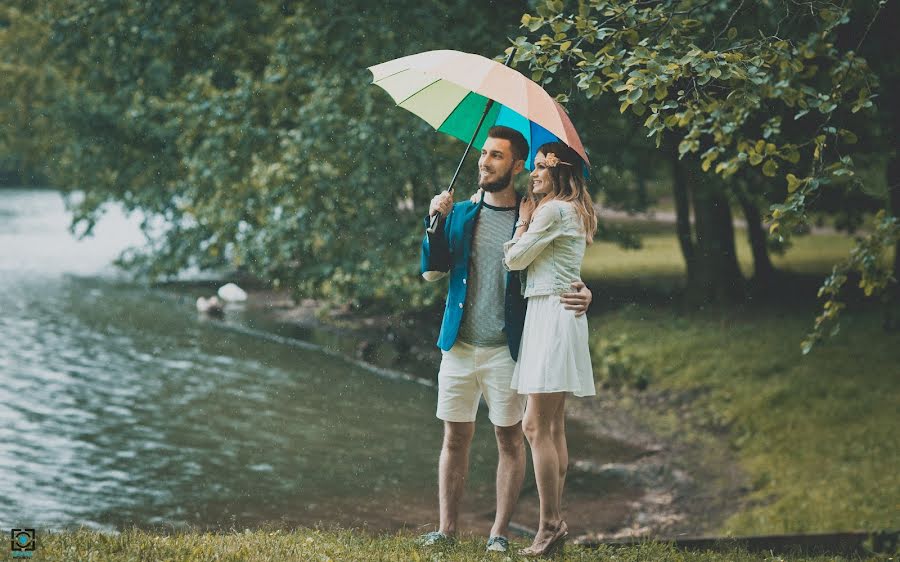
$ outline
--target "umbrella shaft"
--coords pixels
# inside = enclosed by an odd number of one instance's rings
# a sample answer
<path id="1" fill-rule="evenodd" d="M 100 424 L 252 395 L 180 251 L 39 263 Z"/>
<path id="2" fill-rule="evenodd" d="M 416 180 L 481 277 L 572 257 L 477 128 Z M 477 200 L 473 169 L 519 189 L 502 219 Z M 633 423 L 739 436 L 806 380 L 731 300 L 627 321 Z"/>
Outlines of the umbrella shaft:
<path id="1" fill-rule="evenodd" d="M 495 101 L 489 98 L 482 115 L 464 152 L 447 190 L 448 192 L 453 193 L 455 182 L 461 170 L 467 156 L 477 137 L 482 125 L 494 102 Z M 435 232 L 440 221 L 444 217 L 439 213 L 432 216 L 430 225 L 426 231 L 432 234 Z M 509 54 L 505 62 L 505 66 L 510 66 L 517 49 L 514 47 Z"/>
<path id="2" fill-rule="evenodd" d="M 474 143 L 483 123 L 495 100 L 490 99 L 486 105 L 485 109 L 471 139 L 468 144 L 464 152 L 456 170 L 453 176 L 447 191 L 451 193 L 453 192 L 455 182 L 461 170 L 467 156 Z"/>

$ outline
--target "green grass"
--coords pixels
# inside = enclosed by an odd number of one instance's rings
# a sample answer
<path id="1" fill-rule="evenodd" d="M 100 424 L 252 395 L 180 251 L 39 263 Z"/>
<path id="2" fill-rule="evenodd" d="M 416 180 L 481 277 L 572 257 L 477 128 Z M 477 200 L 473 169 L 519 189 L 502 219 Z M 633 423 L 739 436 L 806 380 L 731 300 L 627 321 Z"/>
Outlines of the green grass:
<path id="1" fill-rule="evenodd" d="M 852 308 L 843 314 L 841 334 L 803 357 L 799 343 L 812 326 L 817 309 L 814 288 L 796 298 L 725 309 L 687 312 L 634 299 L 628 305 L 612 310 L 596 307 L 591 319 L 593 346 L 625 335 L 629 368 L 646 370 L 651 376 L 650 391 L 692 397 L 690 418 L 675 413 L 674 408 L 637 412 L 662 436 L 702 443 L 721 442 L 723 433 L 749 477 L 750 492 L 739 512 L 723 523 L 720 532 L 737 535 L 864 530 L 900 527 L 900 432 L 896 431 L 900 406 L 900 347 L 897 334 L 881 330 L 882 313 L 873 305 Z M 595 303 L 603 297 L 603 291 L 626 282 L 642 285 L 671 285 L 683 278 L 683 263 L 674 235 L 655 232 L 646 237 L 647 249 L 631 253 L 600 242 L 589 248 L 582 274 L 595 289 Z M 853 241 L 842 235 L 818 235 L 797 238 L 795 246 L 772 262 L 783 271 L 826 275 L 833 263 L 845 256 Z M 739 236 L 738 253 L 746 276 L 750 271 L 751 259 L 744 235 Z"/>
<path id="2" fill-rule="evenodd" d="M 676 237 L 674 225 L 639 223 L 617 223 L 618 228 L 642 235 L 643 248 L 639 250 L 625 250 L 610 242 L 597 242 L 589 247 L 582 268 L 583 278 L 595 280 L 629 281 L 636 279 L 645 279 L 668 283 L 680 283 L 685 274 L 685 263 Z M 843 234 L 826 234 L 811 236 L 795 236 L 785 255 L 771 255 L 774 267 L 788 272 L 805 273 L 822 273 L 823 277 L 830 271 L 832 265 L 847 257 L 854 244 L 853 238 Z M 745 229 L 737 229 L 735 233 L 738 261 L 744 276 L 749 278 L 753 272 L 752 254 Z"/>
<path id="3" fill-rule="evenodd" d="M 299 529 L 295 530 L 259 530 L 218 534 L 195 532 L 176 533 L 166 536 L 145 531 L 131 530 L 115 535 L 83 530 L 42 535 L 34 559 L 87 562 L 92 561 L 148 560 L 159 561 L 271 561 L 448 561 L 461 562 L 526 560 L 512 553 L 507 555 L 484 552 L 483 538 L 466 538 L 451 548 L 427 549 L 417 546 L 412 536 L 403 534 L 379 536 L 360 531 L 327 531 Z M 674 562 L 827 561 L 846 560 L 835 556 L 779 556 L 749 553 L 737 547 L 728 547 L 720 551 L 692 552 L 678 551 L 668 544 L 646 543 L 637 546 L 590 549 L 570 545 L 556 560 L 637 562 L 666 560 Z M 527 545 L 522 541 L 516 548 Z"/>
<path id="4" fill-rule="evenodd" d="M 790 311 L 762 310 L 680 313 L 635 304 L 591 319 L 595 345 L 600 338 L 626 336 L 628 353 L 651 374 L 651 389 L 681 392 L 702 389 L 691 405 L 691 420 L 680 419 L 667 409 L 640 412 L 657 432 L 671 439 L 704 439 L 709 428 L 726 428 L 729 441 L 751 481 L 750 506 L 723 523 L 721 532 L 736 535 L 864 530 L 897 527 L 900 505 L 900 439 L 897 429 L 897 414 L 900 409 L 900 349 L 894 336 L 881 333 L 877 312 L 848 313 L 842 334 L 808 356 L 800 354 L 799 340 L 808 326 L 809 315 Z"/>

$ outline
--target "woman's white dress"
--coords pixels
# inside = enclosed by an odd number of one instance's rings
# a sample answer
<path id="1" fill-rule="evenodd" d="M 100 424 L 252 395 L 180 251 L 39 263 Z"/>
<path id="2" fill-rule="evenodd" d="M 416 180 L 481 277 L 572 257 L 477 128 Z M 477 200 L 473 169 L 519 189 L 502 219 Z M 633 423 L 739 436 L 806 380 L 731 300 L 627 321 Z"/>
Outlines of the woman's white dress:
<path id="1" fill-rule="evenodd" d="M 576 317 L 574 312 L 564 308 L 560 301 L 560 293 L 571 291 L 571 282 L 580 278 L 580 270 L 585 248 L 585 238 L 579 217 L 571 203 L 551 200 L 538 208 L 528 229 L 523 235 L 506 243 L 504 263 L 511 270 L 527 268 L 522 290 L 528 301 L 522 339 L 511 385 L 520 394 L 570 392 L 579 397 L 596 395 L 591 362 L 586 315 Z"/>

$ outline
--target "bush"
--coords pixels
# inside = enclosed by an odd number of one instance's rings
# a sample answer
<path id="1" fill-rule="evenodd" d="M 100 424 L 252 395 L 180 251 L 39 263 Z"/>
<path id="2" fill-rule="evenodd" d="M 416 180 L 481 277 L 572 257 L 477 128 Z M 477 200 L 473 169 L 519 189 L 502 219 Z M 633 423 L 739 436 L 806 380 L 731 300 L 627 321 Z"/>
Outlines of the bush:
<path id="1" fill-rule="evenodd" d="M 639 390 L 646 389 L 651 379 L 649 370 L 643 363 L 638 356 L 628 351 L 626 334 L 621 334 L 612 339 L 599 338 L 593 346 L 591 350 L 595 381 L 605 389 L 621 389 L 629 387 Z"/>

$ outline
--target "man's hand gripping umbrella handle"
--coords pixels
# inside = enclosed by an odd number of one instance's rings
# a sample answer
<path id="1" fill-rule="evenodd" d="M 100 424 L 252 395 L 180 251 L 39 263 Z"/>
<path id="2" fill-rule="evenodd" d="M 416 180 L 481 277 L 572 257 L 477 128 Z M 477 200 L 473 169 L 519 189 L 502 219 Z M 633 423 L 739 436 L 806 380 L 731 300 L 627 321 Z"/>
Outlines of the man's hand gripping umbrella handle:
<path id="1" fill-rule="evenodd" d="M 455 182 L 460 172 L 466 157 L 471 149 L 485 119 L 489 111 L 494 103 L 494 99 L 489 99 L 485 107 L 484 111 L 474 132 L 464 152 L 447 190 L 452 195 Z M 439 212 L 432 215 L 430 225 L 427 229 L 428 234 L 434 234 L 440 222 L 444 217 Z M 510 66 L 516 52 L 517 48 L 513 47 L 507 57 L 505 62 L 505 66 Z"/>

